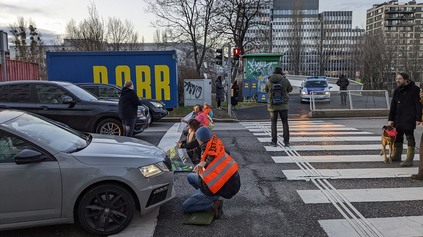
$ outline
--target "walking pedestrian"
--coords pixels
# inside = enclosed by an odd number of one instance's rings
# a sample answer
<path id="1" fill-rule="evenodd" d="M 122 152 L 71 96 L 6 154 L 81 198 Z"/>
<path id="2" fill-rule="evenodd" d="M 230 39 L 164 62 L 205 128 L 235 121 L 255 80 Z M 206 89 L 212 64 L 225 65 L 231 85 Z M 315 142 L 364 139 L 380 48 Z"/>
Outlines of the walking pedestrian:
<path id="1" fill-rule="evenodd" d="M 391 103 L 388 121 L 388 125 L 396 127 L 397 133 L 394 145 L 394 154 L 392 158 L 393 162 L 400 162 L 403 148 L 404 135 L 405 135 L 408 143 L 406 160 L 400 164 L 402 168 L 412 166 L 415 153 L 415 142 L 414 131 L 417 125 L 421 124 L 422 107 L 420 101 L 420 90 L 410 78 L 408 74 L 404 73 L 398 73 L 396 77 L 397 88 L 394 90 Z"/>
<path id="2" fill-rule="evenodd" d="M 130 81 L 126 81 L 122 90 L 121 93 L 118 104 L 118 109 L 119 115 L 122 121 L 123 131 L 124 136 L 132 137 L 133 135 L 135 125 L 137 117 L 138 106 L 142 104 L 137 95 L 133 89 L 133 83 Z"/>
<path id="3" fill-rule="evenodd" d="M 183 202 L 182 207 L 185 213 L 191 213 L 212 210 L 216 219 L 218 219 L 223 213 L 222 209 L 223 205 L 223 201 L 219 197 L 230 198 L 238 192 L 240 187 L 240 181 L 238 171 L 238 164 L 225 151 L 223 142 L 214 135 L 212 135 L 210 130 L 205 127 L 199 127 L 196 132 L 196 137 L 202 151 L 201 161 L 193 169 L 194 173 L 188 174 L 187 179 L 190 184 L 196 189 L 195 193 L 185 201 Z"/>
<path id="4" fill-rule="evenodd" d="M 341 91 L 346 91 L 349 84 L 349 80 L 347 78 L 343 73 L 339 78 L 336 83 L 339 87 L 341 92 L 340 91 L 341 103 L 342 105 L 346 105 L 347 103 L 347 92 L 343 92 Z"/>
<path id="5" fill-rule="evenodd" d="M 223 109 L 221 107 L 221 104 L 224 100 L 224 86 L 222 81 L 222 77 L 220 76 L 218 76 L 215 82 L 216 90 L 216 95 L 217 109 L 219 110 Z"/>
<path id="6" fill-rule="evenodd" d="M 289 81 L 283 74 L 281 67 L 275 67 L 273 75 L 269 76 L 268 80 L 266 84 L 265 90 L 268 94 L 268 103 L 267 107 L 270 115 L 271 125 L 271 134 L 272 138 L 271 145 L 277 147 L 277 126 L 278 114 L 281 118 L 283 129 L 283 138 L 284 146 L 290 146 L 289 142 L 290 136 L 289 136 L 288 113 L 288 108 L 289 94 L 293 89 L 293 88 Z"/>
<path id="7" fill-rule="evenodd" d="M 240 89 L 238 85 L 236 80 L 235 80 L 231 88 L 232 92 L 231 101 L 231 105 L 232 105 L 234 110 L 236 110 L 236 105 L 238 104 L 239 98 L 239 91 Z"/>

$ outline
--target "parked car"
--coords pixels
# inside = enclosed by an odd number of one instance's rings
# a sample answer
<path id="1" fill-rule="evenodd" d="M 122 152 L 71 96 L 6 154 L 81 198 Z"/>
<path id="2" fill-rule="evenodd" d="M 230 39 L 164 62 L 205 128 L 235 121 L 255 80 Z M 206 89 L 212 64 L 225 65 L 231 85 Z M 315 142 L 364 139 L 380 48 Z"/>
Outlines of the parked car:
<path id="1" fill-rule="evenodd" d="M 175 197 L 174 184 L 174 176 L 169 159 L 164 151 L 153 145 L 135 138 L 86 133 L 77 131 L 46 118 L 21 111 L 0 109 L 0 221 L 0 230 L 64 223 L 78 223 L 89 233 L 97 235 L 110 235 L 118 233 L 127 227 L 136 213 L 145 214 Z"/>
<path id="2" fill-rule="evenodd" d="M 118 114 L 118 103 L 115 101 L 105 101 L 99 100 L 88 92 L 73 84 L 68 82 L 46 81 L 12 81 L 10 82 L 0 82 L 0 108 L 8 108 L 17 109 L 41 115 L 65 124 L 77 130 L 102 134 L 119 135 L 123 134 L 122 124 Z M 139 105 L 138 112 L 138 117 L 135 128 L 135 133 L 139 133 L 148 127 L 151 119 L 148 108 Z"/>
<path id="3" fill-rule="evenodd" d="M 114 85 L 107 84 L 91 83 L 77 83 L 75 84 L 95 95 L 98 99 L 103 100 L 113 100 L 118 101 L 121 93 L 122 88 L 118 86 Z M 152 117 L 152 121 L 157 121 L 164 117 L 168 115 L 168 112 L 164 103 L 158 100 L 140 98 L 143 105 L 147 106 Z"/>
<path id="4" fill-rule="evenodd" d="M 300 90 L 300 97 L 301 103 L 310 101 L 312 96 L 313 96 L 315 101 L 325 101 L 330 102 L 330 91 L 331 87 L 329 86 L 327 81 L 326 78 L 322 77 L 310 77 L 305 80 L 304 80 L 299 88 Z"/>

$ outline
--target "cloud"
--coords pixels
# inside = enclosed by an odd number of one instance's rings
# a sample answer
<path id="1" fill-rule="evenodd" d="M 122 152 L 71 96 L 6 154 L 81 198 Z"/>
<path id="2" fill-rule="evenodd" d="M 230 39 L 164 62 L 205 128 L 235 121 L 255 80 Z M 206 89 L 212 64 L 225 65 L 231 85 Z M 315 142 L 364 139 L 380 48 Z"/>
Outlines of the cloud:
<path id="1" fill-rule="evenodd" d="M 48 12 L 40 8 L 34 7 L 36 6 L 32 7 L 22 6 L 20 5 L 0 3 L 0 7 L 2 14 L 7 13 L 15 12 L 19 12 L 21 14 L 25 15 L 30 14 L 28 15 L 37 14 L 48 14 Z"/>

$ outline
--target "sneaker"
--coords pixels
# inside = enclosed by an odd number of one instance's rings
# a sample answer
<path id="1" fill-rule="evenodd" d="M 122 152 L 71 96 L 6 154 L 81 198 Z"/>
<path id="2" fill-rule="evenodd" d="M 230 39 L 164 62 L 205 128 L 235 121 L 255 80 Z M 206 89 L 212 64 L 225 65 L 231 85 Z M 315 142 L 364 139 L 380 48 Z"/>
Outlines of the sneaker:
<path id="1" fill-rule="evenodd" d="M 271 143 L 270 141 L 270 146 L 277 147 L 277 143 L 272 141 Z"/>
<path id="2" fill-rule="evenodd" d="M 215 219 L 219 219 L 223 214 L 223 201 L 221 200 L 215 200 L 212 206 L 212 208 L 214 215 Z"/>

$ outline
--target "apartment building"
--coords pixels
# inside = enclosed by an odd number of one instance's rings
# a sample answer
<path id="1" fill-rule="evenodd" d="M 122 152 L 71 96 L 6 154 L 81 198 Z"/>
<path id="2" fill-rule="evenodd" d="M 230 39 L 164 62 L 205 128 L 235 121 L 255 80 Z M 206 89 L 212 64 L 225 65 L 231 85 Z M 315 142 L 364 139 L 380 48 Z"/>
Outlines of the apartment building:
<path id="1" fill-rule="evenodd" d="M 366 25 L 366 35 L 382 35 L 393 56 L 391 64 L 391 70 L 392 74 L 401 71 L 409 73 L 415 81 L 423 81 L 423 8 L 423 3 L 418 3 L 415 1 L 411 1 L 404 3 L 399 3 L 398 0 L 388 1 L 380 4 L 375 4 L 372 8 L 367 10 Z"/>

